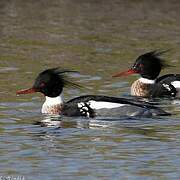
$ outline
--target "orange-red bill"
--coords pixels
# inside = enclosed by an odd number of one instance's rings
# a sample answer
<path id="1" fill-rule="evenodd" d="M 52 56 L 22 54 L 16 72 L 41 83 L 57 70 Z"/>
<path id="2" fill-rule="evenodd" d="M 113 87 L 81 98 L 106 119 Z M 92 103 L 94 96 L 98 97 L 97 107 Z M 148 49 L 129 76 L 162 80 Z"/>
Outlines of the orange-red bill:
<path id="1" fill-rule="evenodd" d="M 28 88 L 30 89 L 25 89 L 17 91 L 16 94 L 28 94 L 37 92 L 38 90 L 34 88 Z"/>
<path id="2" fill-rule="evenodd" d="M 136 70 L 130 69 L 129 70 L 122 72 L 116 74 L 111 77 L 114 77 L 127 76 L 129 75 L 138 73 Z"/>

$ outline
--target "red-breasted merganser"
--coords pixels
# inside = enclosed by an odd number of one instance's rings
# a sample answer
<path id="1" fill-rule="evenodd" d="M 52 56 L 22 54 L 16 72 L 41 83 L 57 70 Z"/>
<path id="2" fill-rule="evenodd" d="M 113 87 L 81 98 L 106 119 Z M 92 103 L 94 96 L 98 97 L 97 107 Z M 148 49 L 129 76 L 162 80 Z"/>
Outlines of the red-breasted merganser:
<path id="1" fill-rule="evenodd" d="M 170 66 L 168 65 L 167 65 L 163 59 L 159 56 L 166 52 L 164 51 L 160 51 L 162 52 L 156 51 L 152 51 L 145 54 L 139 56 L 136 60 L 133 66 L 129 70 L 115 74 L 115 75 L 112 76 L 115 77 L 126 76 L 132 74 L 140 74 L 141 78 L 140 78 L 133 83 L 131 87 L 131 95 L 135 96 L 148 97 L 180 97 L 180 74 L 169 74 L 158 77 L 162 68 Z"/>
<path id="2" fill-rule="evenodd" d="M 128 116 L 165 115 L 170 115 L 159 108 L 151 105 L 151 104 L 144 102 L 139 102 L 131 99 L 111 97 L 106 96 L 92 95 L 81 96 L 70 100 L 70 101 L 64 103 L 62 96 L 63 87 L 71 85 L 70 86 L 76 87 L 79 86 L 67 80 L 64 73 L 74 72 L 72 71 L 64 71 L 58 68 L 48 69 L 40 73 L 36 79 L 34 84 L 31 88 L 17 91 L 17 94 L 25 94 L 37 92 L 44 94 L 46 99 L 42 107 L 41 112 L 47 114 L 59 114 L 69 116 L 82 116 L 86 117 L 105 116 Z"/>

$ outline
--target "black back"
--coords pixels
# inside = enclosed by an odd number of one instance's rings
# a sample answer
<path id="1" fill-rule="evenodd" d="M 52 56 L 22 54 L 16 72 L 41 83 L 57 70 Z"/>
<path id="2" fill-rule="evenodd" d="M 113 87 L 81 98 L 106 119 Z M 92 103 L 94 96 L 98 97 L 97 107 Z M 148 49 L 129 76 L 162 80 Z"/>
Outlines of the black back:
<path id="1" fill-rule="evenodd" d="M 160 77 L 157 78 L 156 83 L 165 83 L 169 84 L 174 81 L 180 81 L 180 74 L 168 74 L 164 75 Z"/>

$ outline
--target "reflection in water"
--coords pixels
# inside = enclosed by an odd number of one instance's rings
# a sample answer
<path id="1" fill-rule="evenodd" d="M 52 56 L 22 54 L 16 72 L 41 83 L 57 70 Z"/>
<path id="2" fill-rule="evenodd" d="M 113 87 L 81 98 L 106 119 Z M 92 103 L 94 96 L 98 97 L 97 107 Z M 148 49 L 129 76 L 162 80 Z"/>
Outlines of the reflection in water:
<path id="1" fill-rule="evenodd" d="M 69 89 L 64 91 L 67 99 L 86 94 L 101 94 L 117 96 L 124 95 L 128 96 L 131 82 L 137 77 L 131 77 L 124 79 L 112 79 L 111 75 L 118 70 L 125 70 L 139 54 L 156 49 L 172 49 L 165 57 L 169 63 L 176 66 L 165 70 L 161 73 L 179 73 L 180 62 L 178 60 L 180 56 L 179 50 L 180 22 L 180 1 L 148 1 L 143 0 L 139 1 L 123 1 L 113 0 L 109 1 L 97 0 L 86 1 L 82 0 L 55 0 L 51 1 L 47 0 L 39 1 L 32 0 L 28 1 L 14 1 L 0 0 L 0 27 L 0 72 L 1 76 L 0 83 L 0 135 L 1 139 L 0 150 L 0 175 L 23 175 L 27 179 L 89 179 L 137 179 L 179 179 L 179 141 L 180 137 L 179 104 L 177 100 L 172 102 L 160 100 L 159 106 L 173 113 L 172 117 L 164 118 L 150 118 L 92 119 L 57 117 L 47 117 L 40 114 L 41 105 L 44 98 L 40 94 L 16 97 L 15 92 L 23 87 L 31 87 L 34 79 L 39 72 L 45 69 L 58 66 L 69 69 L 80 71 L 80 75 L 72 76 L 86 88 L 83 90 Z"/>
<path id="2" fill-rule="evenodd" d="M 109 129 L 114 131 L 119 134 L 128 132 L 130 134 L 137 134 L 141 135 L 146 136 L 150 139 L 158 140 L 162 141 L 171 140 L 172 136 L 169 134 L 164 135 L 160 129 L 163 127 L 160 127 L 162 119 L 165 123 L 168 123 L 169 119 L 165 120 L 164 121 L 161 117 L 155 119 L 145 118 L 128 117 L 114 118 L 105 118 L 105 117 L 90 119 L 92 118 L 72 118 L 68 117 L 52 116 L 45 116 L 42 120 L 34 123 L 35 125 L 39 125 L 43 127 L 54 127 L 56 129 L 61 128 L 72 128 L 89 129 L 102 130 Z M 173 124 L 170 125 L 173 126 Z"/>

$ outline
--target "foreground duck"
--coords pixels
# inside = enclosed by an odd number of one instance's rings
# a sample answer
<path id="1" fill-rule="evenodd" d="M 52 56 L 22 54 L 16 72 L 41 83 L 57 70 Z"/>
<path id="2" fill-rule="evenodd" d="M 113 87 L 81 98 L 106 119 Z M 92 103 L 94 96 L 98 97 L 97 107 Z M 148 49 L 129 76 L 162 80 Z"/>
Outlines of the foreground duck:
<path id="1" fill-rule="evenodd" d="M 63 100 L 62 93 L 64 86 L 71 86 L 76 87 L 79 86 L 67 80 L 65 76 L 66 73 L 73 72 L 71 71 L 64 71 L 58 68 L 48 69 L 40 73 L 36 79 L 33 86 L 31 88 L 17 91 L 17 94 L 25 94 L 39 92 L 45 95 L 46 99 L 42 107 L 41 112 L 47 114 L 59 114 L 69 116 L 82 116 L 86 117 L 107 116 L 133 116 L 156 115 L 170 115 L 157 107 L 155 107 L 150 104 L 144 102 L 132 100 L 124 98 L 108 97 L 109 96 L 91 95 L 82 96 L 69 100 L 71 101 L 65 102 Z"/>
<path id="2" fill-rule="evenodd" d="M 148 97 L 180 97 L 180 74 L 167 74 L 160 77 L 158 77 L 160 73 L 161 69 L 168 66 L 163 59 L 161 59 L 160 55 L 162 55 L 165 51 L 163 52 L 153 51 L 139 56 L 136 60 L 134 64 L 129 70 L 115 74 L 113 77 L 128 76 L 126 75 L 135 74 L 140 74 L 141 78 L 140 78 L 133 83 L 131 87 L 131 95 L 135 96 Z"/>

